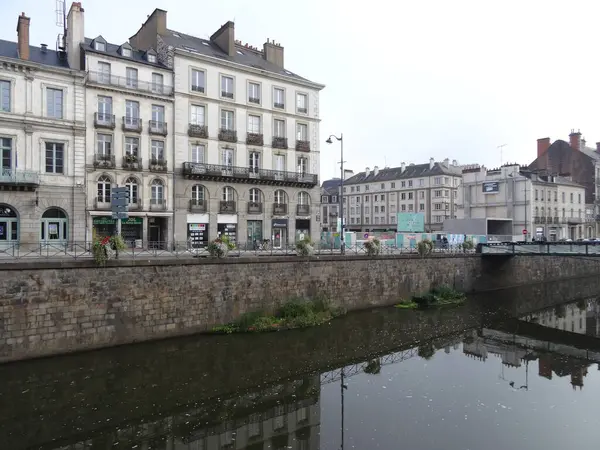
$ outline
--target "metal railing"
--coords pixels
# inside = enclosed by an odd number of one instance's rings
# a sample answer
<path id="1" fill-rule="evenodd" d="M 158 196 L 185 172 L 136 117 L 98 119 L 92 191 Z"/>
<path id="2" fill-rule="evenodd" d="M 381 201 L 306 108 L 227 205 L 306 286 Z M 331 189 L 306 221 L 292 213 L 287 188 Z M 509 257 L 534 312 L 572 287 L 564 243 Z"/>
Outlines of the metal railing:
<path id="1" fill-rule="evenodd" d="M 168 134 L 168 130 L 167 123 L 162 121 L 150 120 L 149 121 L 149 133 L 152 134 L 165 136 Z"/>
<path id="2" fill-rule="evenodd" d="M 36 172 L 2 168 L 0 171 L 0 184 L 12 184 L 35 185 L 39 185 L 39 174 Z"/>
<path id="3" fill-rule="evenodd" d="M 188 136 L 193 137 L 203 138 L 207 138 L 209 137 L 208 132 L 208 127 L 205 125 L 190 124 L 188 126 Z"/>
<path id="4" fill-rule="evenodd" d="M 99 168 L 115 168 L 116 164 L 115 163 L 115 155 L 102 153 L 96 153 L 94 156 L 94 167 Z"/>
<path id="5" fill-rule="evenodd" d="M 49 242 L 31 243 L 5 242 L 0 245 L 0 264 L 32 259 L 49 260 L 93 260 L 93 242 Z M 211 257 L 207 247 L 208 242 L 199 243 L 191 240 L 180 242 L 150 241 L 143 241 L 139 239 L 125 239 L 127 246 L 126 250 L 119 251 L 119 259 L 177 258 Z M 294 243 L 284 243 L 274 246 L 271 241 L 257 240 L 253 242 L 244 242 L 236 243 L 236 247 L 228 253 L 228 257 L 236 257 L 299 256 Z M 429 255 L 421 256 L 415 247 L 397 247 L 393 245 L 382 245 L 379 256 L 390 257 L 423 258 L 433 257 L 475 255 L 475 250 L 465 251 L 455 246 L 449 246 L 445 248 L 435 248 Z M 346 244 L 344 254 L 340 252 L 339 243 L 337 246 L 325 242 L 314 244 L 313 256 L 329 256 L 346 257 L 369 256 L 367 249 L 363 243 Z"/>
<path id="6" fill-rule="evenodd" d="M 122 116 L 122 130 L 128 132 L 141 132 L 143 128 L 143 122 L 141 118 L 136 117 Z"/>
<path id="7" fill-rule="evenodd" d="M 109 85 L 122 88 L 162 95 L 173 95 L 173 87 L 165 85 L 162 83 L 149 82 L 145 81 L 140 81 L 134 78 L 123 77 L 101 72 L 89 71 L 87 73 L 87 81 L 93 83 Z"/>
<path id="8" fill-rule="evenodd" d="M 560 242 L 544 241 L 546 242 L 533 241 L 535 242 L 493 242 L 478 244 L 476 251 L 478 253 L 490 255 L 563 255 L 600 256 L 600 241 Z"/>
<path id="9" fill-rule="evenodd" d="M 298 183 L 314 186 L 318 183 L 318 178 L 316 174 L 302 173 L 272 170 L 244 167 L 187 162 L 183 164 L 183 175 L 191 178 L 204 179 L 220 178 L 225 177 L 242 181 L 252 179 L 259 179 L 267 181 Z"/>
<path id="10" fill-rule="evenodd" d="M 94 123 L 95 127 L 99 128 L 103 128 L 114 129 L 115 127 L 115 115 L 106 113 L 100 113 L 96 112 L 98 113 L 94 113 Z"/>

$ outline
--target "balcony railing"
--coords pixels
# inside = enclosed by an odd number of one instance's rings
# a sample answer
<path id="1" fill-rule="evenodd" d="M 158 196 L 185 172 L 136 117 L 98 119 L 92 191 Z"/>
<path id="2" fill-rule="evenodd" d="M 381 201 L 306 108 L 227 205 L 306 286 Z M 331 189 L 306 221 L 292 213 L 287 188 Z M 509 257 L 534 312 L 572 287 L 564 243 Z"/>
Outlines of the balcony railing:
<path id="1" fill-rule="evenodd" d="M 152 198 L 150 200 L 150 211 L 163 211 L 167 209 L 167 204 L 166 199 L 162 199 Z"/>
<path id="2" fill-rule="evenodd" d="M 570 224 L 579 224 L 583 223 L 583 219 L 580 217 L 568 217 L 567 219 L 567 223 Z"/>
<path id="3" fill-rule="evenodd" d="M 127 170 L 138 171 L 142 171 L 143 167 L 142 158 L 137 156 L 133 155 L 126 154 L 123 158 L 122 164 L 122 168 Z"/>
<path id="4" fill-rule="evenodd" d="M 284 137 L 273 137 L 272 142 L 272 147 L 274 148 L 287 149 L 288 147 L 288 139 Z"/>
<path id="5" fill-rule="evenodd" d="M 286 215 L 288 210 L 287 208 L 287 204 L 283 203 L 273 203 L 273 215 Z"/>
<path id="6" fill-rule="evenodd" d="M 112 114 L 98 113 L 94 113 L 94 126 L 97 128 L 102 128 L 115 129 L 115 116 Z"/>
<path id="7" fill-rule="evenodd" d="M 168 133 L 167 124 L 166 122 L 151 120 L 149 122 L 149 132 L 150 134 L 166 136 Z"/>
<path id="8" fill-rule="evenodd" d="M 168 86 L 161 83 L 157 83 L 144 81 L 140 81 L 136 79 L 118 76 L 101 72 L 87 71 L 87 79 L 88 83 L 91 83 L 107 85 L 144 92 L 168 96 L 173 94 L 173 90 L 172 86 Z"/>
<path id="9" fill-rule="evenodd" d="M 131 211 L 135 211 L 142 210 L 143 208 L 143 204 L 141 199 L 139 198 L 133 198 L 129 200 L 131 201 L 128 205 L 128 210 Z"/>
<path id="10" fill-rule="evenodd" d="M 234 201 L 220 201 L 219 204 L 219 212 L 222 213 L 235 213 L 236 211 L 236 202 Z"/>
<path id="11" fill-rule="evenodd" d="M 237 142 L 237 131 L 228 129 L 221 128 L 219 131 L 218 138 L 221 141 L 230 142 L 234 143 Z"/>
<path id="12" fill-rule="evenodd" d="M 247 133 L 246 144 L 251 145 L 259 146 L 263 146 L 264 145 L 263 134 L 261 133 Z"/>
<path id="13" fill-rule="evenodd" d="M 188 178 L 193 179 L 203 179 L 217 181 L 222 181 L 227 180 L 245 183 L 270 182 L 273 184 L 287 184 L 306 187 L 312 187 L 318 184 L 318 178 L 316 174 L 311 174 L 292 172 L 261 169 L 245 167 L 205 164 L 201 163 L 185 162 L 183 166 L 183 175 Z"/>
<path id="14" fill-rule="evenodd" d="M 284 103 L 274 102 L 274 108 L 283 109 L 285 108 L 285 104 Z"/>
<path id="15" fill-rule="evenodd" d="M 201 138 L 205 138 L 205 139 L 209 137 L 208 132 L 208 127 L 204 125 L 190 124 L 189 123 L 188 130 L 188 136 L 193 137 Z"/>
<path id="16" fill-rule="evenodd" d="M 0 185 L 18 185 L 35 186 L 39 186 L 39 174 L 36 172 L 2 168 L 0 171 Z"/>
<path id="17" fill-rule="evenodd" d="M 97 168 L 103 169 L 116 168 L 115 160 L 115 156 L 111 154 L 98 154 L 98 153 L 94 155 L 94 167 Z"/>
<path id="18" fill-rule="evenodd" d="M 111 205 L 110 198 L 95 198 L 94 202 L 94 206 L 95 210 L 109 210 L 111 209 Z M 103 201 L 106 200 L 108 201 Z"/>
<path id="19" fill-rule="evenodd" d="M 298 113 L 305 114 L 307 113 L 307 108 L 298 107 Z"/>
<path id="20" fill-rule="evenodd" d="M 189 206 L 188 208 L 190 212 L 200 213 L 204 213 L 207 212 L 207 202 L 206 200 L 196 199 L 190 199 L 189 202 Z"/>
<path id="21" fill-rule="evenodd" d="M 546 221 L 547 221 L 548 224 L 552 224 L 553 222 L 553 218 L 551 217 L 547 217 Z"/>
<path id="22" fill-rule="evenodd" d="M 254 97 L 249 97 L 248 99 L 249 103 L 260 104 L 260 98 Z"/>
<path id="23" fill-rule="evenodd" d="M 131 117 L 123 116 L 122 121 L 122 130 L 126 132 L 135 132 L 139 133 L 142 131 L 143 125 L 142 119 L 135 117 Z"/>
<path id="24" fill-rule="evenodd" d="M 166 172 L 168 169 L 167 161 L 166 159 L 162 159 L 152 158 L 150 161 L 149 166 L 149 170 L 155 172 Z"/>
<path id="25" fill-rule="evenodd" d="M 222 90 L 221 92 L 221 96 L 225 98 L 232 99 L 234 98 L 234 96 L 233 92 L 230 92 Z"/>
<path id="26" fill-rule="evenodd" d="M 310 141 L 298 140 L 296 142 L 296 150 L 299 151 L 310 152 Z"/>
<path id="27" fill-rule="evenodd" d="M 310 205 L 304 204 L 298 204 L 296 208 L 296 213 L 297 215 L 306 216 L 310 215 Z"/>
<path id="28" fill-rule="evenodd" d="M 247 207 L 247 213 L 250 214 L 261 214 L 263 210 L 262 203 L 256 202 L 248 202 Z"/>
<path id="29" fill-rule="evenodd" d="M 560 223 L 559 222 L 559 218 L 558 217 L 554 217 L 553 219 L 553 223 L 556 224 Z"/>

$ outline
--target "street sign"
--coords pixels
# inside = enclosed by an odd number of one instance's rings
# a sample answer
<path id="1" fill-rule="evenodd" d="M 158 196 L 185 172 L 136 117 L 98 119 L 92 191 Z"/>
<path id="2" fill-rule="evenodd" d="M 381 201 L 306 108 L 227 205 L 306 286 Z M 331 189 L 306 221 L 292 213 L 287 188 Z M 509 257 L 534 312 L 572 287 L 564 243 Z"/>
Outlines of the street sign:
<path id="1" fill-rule="evenodd" d="M 111 189 L 111 193 L 114 194 L 127 194 L 127 197 L 129 193 L 129 189 L 126 187 L 115 187 Z"/>
<path id="2" fill-rule="evenodd" d="M 527 234 L 527 230 L 525 229 L 523 229 L 522 232 L 523 235 L 526 235 Z"/>
<path id="3" fill-rule="evenodd" d="M 114 212 L 113 210 L 112 215 L 112 219 L 119 220 L 124 219 L 128 219 L 129 217 L 127 212 Z"/>
<path id="4" fill-rule="evenodd" d="M 116 187 L 111 189 L 111 204 L 112 218 L 117 220 L 129 218 L 128 211 L 128 207 L 130 196 L 130 190 L 126 187 Z M 118 222 L 118 228 L 117 232 L 120 233 L 120 222 Z"/>
<path id="5" fill-rule="evenodd" d="M 118 197 L 116 198 L 112 198 L 111 201 L 111 206 L 114 207 L 127 207 L 130 199 L 122 197 Z"/>

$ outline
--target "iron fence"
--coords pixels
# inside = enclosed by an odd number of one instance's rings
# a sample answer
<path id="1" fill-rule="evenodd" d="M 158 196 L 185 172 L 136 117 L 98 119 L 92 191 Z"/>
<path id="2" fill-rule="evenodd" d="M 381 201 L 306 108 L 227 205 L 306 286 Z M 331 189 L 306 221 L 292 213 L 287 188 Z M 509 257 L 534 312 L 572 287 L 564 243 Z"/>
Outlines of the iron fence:
<path id="1" fill-rule="evenodd" d="M 93 259 L 93 242 L 67 242 L 63 243 L 47 242 L 32 244 L 10 243 L 0 243 L 0 263 L 12 262 L 19 260 L 39 259 L 52 260 L 74 259 L 79 260 Z M 140 245 L 140 240 L 128 242 L 127 249 L 119 251 L 119 259 L 178 258 L 211 257 L 207 246 L 188 241 L 178 242 L 146 242 Z M 269 243 L 257 242 L 237 243 L 234 249 L 228 252 L 227 257 L 298 256 L 295 244 L 288 244 L 275 247 Z M 448 255 L 462 255 L 475 252 L 475 250 L 464 250 L 457 247 L 450 246 L 439 248 L 434 248 L 430 254 L 421 256 L 415 247 L 399 247 L 392 245 L 382 245 L 379 254 L 370 256 L 432 257 Z M 343 256 L 339 246 L 323 243 L 315 243 L 313 249 L 312 257 L 335 255 L 346 257 L 369 256 L 369 252 L 363 243 L 347 244 Z"/>

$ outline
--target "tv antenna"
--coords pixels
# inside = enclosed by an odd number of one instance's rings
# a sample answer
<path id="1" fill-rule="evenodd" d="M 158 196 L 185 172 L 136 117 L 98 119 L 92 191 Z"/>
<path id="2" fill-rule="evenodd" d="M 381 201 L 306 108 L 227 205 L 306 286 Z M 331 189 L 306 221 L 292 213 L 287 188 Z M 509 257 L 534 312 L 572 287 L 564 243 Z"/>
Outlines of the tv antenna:
<path id="1" fill-rule="evenodd" d="M 500 149 L 500 160 L 501 158 L 500 164 L 502 167 L 503 159 L 503 148 L 509 144 L 503 144 L 501 145 L 500 145 L 496 148 Z"/>
<path id="2" fill-rule="evenodd" d="M 62 33 L 58 34 L 56 42 L 56 52 L 65 52 L 65 37 L 67 33 L 66 16 L 66 5 L 64 0 L 56 0 L 55 7 L 55 25 L 62 29 Z"/>

